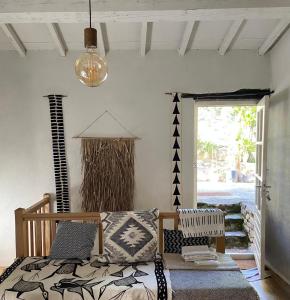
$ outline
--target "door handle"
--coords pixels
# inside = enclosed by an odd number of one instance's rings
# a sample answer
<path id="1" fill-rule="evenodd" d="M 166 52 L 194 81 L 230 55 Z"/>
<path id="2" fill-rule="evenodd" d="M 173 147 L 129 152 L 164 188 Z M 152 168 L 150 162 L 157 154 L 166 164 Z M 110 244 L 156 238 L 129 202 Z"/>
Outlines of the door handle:
<path id="1" fill-rule="evenodd" d="M 269 191 L 266 191 L 266 199 L 269 201 L 271 201 L 271 199 Z"/>
<path id="2" fill-rule="evenodd" d="M 270 192 L 267 190 L 264 191 L 266 199 L 269 201 L 271 201 Z M 271 186 L 264 186 L 265 190 L 267 188 L 271 188 Z M 262 187 L 260 184 L 259 186 L 255 186 L 258 188 L 262 188 Z"/>
<path id="3" fill-rule="evenodd" d="M 263 188 L 261 187 L 266 188 L 271 188 L 271 186 L 263 185 L 265 186 L 259 185 L 257 185 L 256 188 Z"/>

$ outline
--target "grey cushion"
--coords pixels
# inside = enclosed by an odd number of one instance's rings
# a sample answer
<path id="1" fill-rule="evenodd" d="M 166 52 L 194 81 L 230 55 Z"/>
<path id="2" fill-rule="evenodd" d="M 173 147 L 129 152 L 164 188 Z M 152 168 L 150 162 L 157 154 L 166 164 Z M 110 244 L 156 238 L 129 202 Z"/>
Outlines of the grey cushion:
<path id="1" fill-rule="evenodd" d="M 55 259 L 63 259 L 74 258 L 85 259 L 90 257 L 90 254 L 93 247 L 97 228 L 97 224 L 87 224 L 72 222 L 61 222 L 58 226 L 56 236 L 51 248 L 50 258 Z"/>
<path id="2" fill-rule="evenodd" d="M 104 254 L 107 254 L 111 263 L 119 263 L 126 262 L 130 263 L 135 262 L 141 262 L 152 261 L 155 257 L 157 249 L 157 221 L 159 213 L 159 209 L 151 209 L 153 210 L 145 211 L 109 212 L 101 213 L 101 216 L 104 234 Z"/>
<path id="3" fill-rule="evenodd" d="M 173 300 L 188 300 L 192 299 L 197 300 L 249 300 L 258 300 L 259 298 L 255 290 L 244 277 L 240 271 L 210 271 L 174 270 L 170 271 L 170 276 L 173 292 L 174 290 Z"/>

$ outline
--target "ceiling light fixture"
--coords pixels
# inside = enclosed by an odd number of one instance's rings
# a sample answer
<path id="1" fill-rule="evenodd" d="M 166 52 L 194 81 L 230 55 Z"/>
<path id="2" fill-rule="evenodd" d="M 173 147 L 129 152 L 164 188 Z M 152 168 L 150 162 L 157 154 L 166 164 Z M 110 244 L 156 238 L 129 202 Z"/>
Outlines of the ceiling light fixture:
<path id="1" fill-rule="evenodd" d="M 86 49 L 86 52 L 82 53 L 75 63 L 75 72 L 80 82 L 89 87 L 97 87 L 106 80 L 108 74 L 107 71 L 107 65 L 106 61 L 104 57 L 100 56 L 97 50 L 97 30 L 91 27 L 91 0 L 89 0 L 89 7 L 90 27 L 84 29 L 84 45 Z"/>

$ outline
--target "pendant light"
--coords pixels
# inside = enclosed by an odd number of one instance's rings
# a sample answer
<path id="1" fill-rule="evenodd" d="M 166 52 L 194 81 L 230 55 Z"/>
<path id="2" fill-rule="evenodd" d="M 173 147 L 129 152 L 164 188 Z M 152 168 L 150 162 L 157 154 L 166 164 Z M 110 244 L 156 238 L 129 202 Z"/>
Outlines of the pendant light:
<path id="1" fill-rule="evenodd" d="M 84 45 L 86 49 L 86 52 L 82 53 L 75 63 L 75 72 L 80 82 L 89 87 L 97 87 L 106 80 L 107 76 L 107 64 L 105 58 L 100 56 L 97 50 L 97 30 L 91 27 L 91 0 L 89 0 L 89 9 L 90 23 L 90 27 L 84 29 Z"/>

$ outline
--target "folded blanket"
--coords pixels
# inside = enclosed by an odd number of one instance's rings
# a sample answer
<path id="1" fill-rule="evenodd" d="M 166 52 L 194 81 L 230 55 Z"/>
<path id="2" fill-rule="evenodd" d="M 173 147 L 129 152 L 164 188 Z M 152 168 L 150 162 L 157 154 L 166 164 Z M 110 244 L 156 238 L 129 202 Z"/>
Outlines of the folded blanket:
<path id="1" fill-rule="evenodd" d="M 195 262 L 200 261 L 213 260 L 217 260 L 218 257 L 215 250 L 206 246 L 184 246 L 186 247 L 182 247 L 182 256 L 185 261 L 193 261 Z"/>
<path id="2" fill-rule="evenodd" d="M 182 255 L 187 255 L 201 253 L 210 253 L 213 251 L 207 246 L 209 245 L 196 245 L 192 246 L 183 246 L 182 249 Z"/>
<path id="3" fill-rule="evenodd" d="M 220 264 L 217 259 L 213 260 L 202 260 L 196 261 L 195 259 L 194 263 L 197 265 L 202 266 L 218 266 Z"/>
<path id="4" fill-rule="evenodd" d="M 213 255 L 209 254 L 205 255 L 201 254 L 199 255 L 189 255 L 183 256 L 183 259 L 186 261 L 193 262 L 200 261 L 213 260 L 217 260 L 217 255 L 211 254 Z"/>
<path id="5" fill-rule="evenodd" d="M 179 215 L 181 228 L 184 238 L 206 236 L 212 237 L 223 236 L 224 234 L 224 214 L 222 210 L 218 209 L 178 209 Z"/>
<path id="6" fill-rule="evenodd" d="M 92 300 L 96 299 L 101 300 L 115 300 L 119 299 L 126 300 L 134 300 L 138 299 L 143 300 L 172 300 L 172 295 L 171 283 L 168 269 L 164 271 L 162 260 L 157 260 L 153 262 L 128 264 L 111 264 L 103 257 L 93 257 L 89 260 L 71 259 L 57 260 L 40 257 L 28 257 L 19 259 L 0 276 L 0 299 L 5 300 L 11 299 L 48 300 Z"/>
<path id="7" fill-rule="evenodd" d="M 217 260 L 218 264 L 205 264 L 192 262 L 188 262 L 184 261 L 184 260 L 180 254 L 166 253 L 163 256 L 164 261 L 164 265 L 167 269 L 172 270 L 203 270 L 220 271 L 239 270 L 239 268 L 235 262 L 231 257 L 232 256 L 224 254 L 218 253 L 217 252 L 218 258 Z"/>

